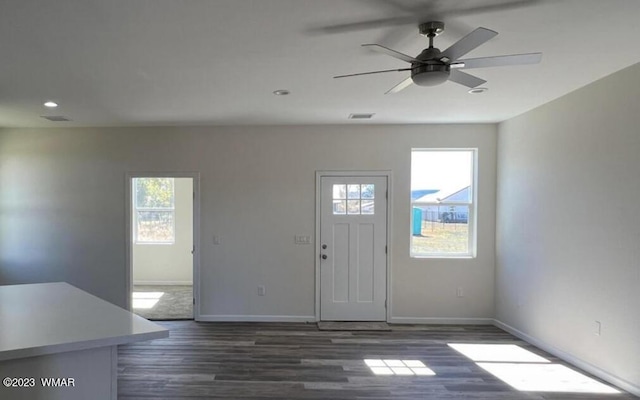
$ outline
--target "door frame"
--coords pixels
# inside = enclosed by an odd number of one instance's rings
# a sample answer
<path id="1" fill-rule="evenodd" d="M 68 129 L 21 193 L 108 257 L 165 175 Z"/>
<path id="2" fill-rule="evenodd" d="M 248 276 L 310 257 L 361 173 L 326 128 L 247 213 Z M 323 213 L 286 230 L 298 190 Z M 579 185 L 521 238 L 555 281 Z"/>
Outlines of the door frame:
<path id="1" fill-rule="evenodd" d="M 192 178 L 193 184 L 193 220 L 192 224 L 193 234 L 193 243 L 194 249 L 192 258 L 193 262 L 193 316 L 195 321 L 200 321 L 200 228 L 200 172 L 174 172 L 127 172 L 125 182 L 125 229 L 126 261 L 125 282 L 127 295 L 126 304 L 127 310 L 132 311 L 133 268 L 132 245 L 133 241 L 132 232 L 132 212 L 133 196 L 132 187 L 133 179 L 143 177 Z"/>
<path id="2" fill-rule="evenodd" d="M 392 312 L 392 267 L 391 263 L 392 247 L 391 243 L 392 233 L 392 184 L 392 171 L 388 170 L 320 170 L 316 172 L 315 229 L 315 248 L 314 252 L 315 258 L 315 317 L 316 321 L 320 321 L 320 301 L 321 281 L 320 274 L 321 262 L 320 264 L 321 251 L 320 247 L 321 215 L 321 179 L 324 177 L 366 177 L 370 176 L 381 177 L 385 177 L 387 181 L 386 224 L 387 243 L 386 266 L 386 321 L 390 323 Z"/>

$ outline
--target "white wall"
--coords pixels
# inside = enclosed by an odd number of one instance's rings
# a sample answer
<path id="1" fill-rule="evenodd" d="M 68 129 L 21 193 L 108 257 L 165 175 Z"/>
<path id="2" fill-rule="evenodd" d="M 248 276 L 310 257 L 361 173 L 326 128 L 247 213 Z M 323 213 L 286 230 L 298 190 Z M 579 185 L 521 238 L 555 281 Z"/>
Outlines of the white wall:
<path id="1" fill-rule="evenodd" d="M 175 207 L 174 212 L 174 243 L 168 244 L 142 244 L 136 243 L 132 244 L 133 274 L 134 284 L 145 285 L 145 284 L 158 285 L 174 284 L 187 285 L 193 284 L 193 261 L 191 252 L 193 244 L 193 178 L 174 178 Z M 136 225 L 136 213 L 132 211 L 132 226 Z"/>
<path id="2" fill-rule="evenodd" d="M 201 175 L 201 314 L 212 316 L 286 316 L 304 319 L 314 316 L 314 245 L 294 245 L 294 235 L 315 235 L 315 170 L 393 170 L 393 221 L 391 241 L 392 263 L 393 316 L 433 322 L 427 318 L 492 318 L 494 313 L 496 125 L 352 126 L 283 127 L 224 127 L 85 129 L 4 129 L 0 134 L 0 283 L 9 283 L 65 280 L 117 304 L 125 306 L 125 173 L 135 171 L 199 171 Z M 410 152 L 412 147 L 479 147 L 478 257 L 474 259 L 410 259 Z M 266 285 L 266 297 L 257 296 L 257 285 Z M 465 298 L 455 297 L 457 286 L 464 286 Z M 213 234 L 220 236 L 221 244 L 213 245 Z"/>
<path id="3" fill-rule="evenodd" d="M 539 341 L 621 380 L 640 392 L 640 178 L 640 63 L 590 85 L 539 108 L 501 124 L 499 128 L 496 312 L 499 320 Z M 594 334 L 596 319 L 602 323 L 601 337 Z"/>

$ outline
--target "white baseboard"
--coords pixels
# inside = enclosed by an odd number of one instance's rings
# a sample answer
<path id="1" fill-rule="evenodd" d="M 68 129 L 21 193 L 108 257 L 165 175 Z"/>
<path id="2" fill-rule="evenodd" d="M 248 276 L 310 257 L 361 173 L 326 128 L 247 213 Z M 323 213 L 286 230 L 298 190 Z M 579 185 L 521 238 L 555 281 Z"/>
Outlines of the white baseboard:
<path id="1" fill-rule="evenodd" d="M 429 317 L 392 317 L 386 322 L 390 323 L 403 324 L 433 324 L 456 325 L 492 325 L 494 320 L 490 318 L 451 318 Z"/>
<path id="2" fill-rule="evenodd" d="M 316 322 L 315 316 L 300 316 L 278 315 L 200 315 L 197 321 L 210 322 L 312 322 Z"/>
<path id="3" fill-rule="evenodd" d="M 147 286 L 157 286 L 155 285 L 162 286 L 172 286 L 176 285 L 185 286 L 192 286 L 194 282 L 190 281 L 134 281 L 134 286 L 136 285 Z"/>
<path id="4" fill-rule="evenodd" d="M 494 318 L 493 324 L 497 327 L 502 329 L 527 342 L 549 353 L 610 383 L 637 396 L 640 396 L 640 387 L 626 380 L 616 376 L 596 366 L 542 341 Z"/>

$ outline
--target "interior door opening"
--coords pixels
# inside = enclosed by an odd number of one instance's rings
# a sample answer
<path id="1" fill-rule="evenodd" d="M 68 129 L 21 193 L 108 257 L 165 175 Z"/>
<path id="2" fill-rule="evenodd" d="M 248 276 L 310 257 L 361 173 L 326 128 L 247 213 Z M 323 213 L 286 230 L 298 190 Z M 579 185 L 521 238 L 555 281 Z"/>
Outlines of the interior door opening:
<path id="1" fill-rule="evenodd" d="M 194 318 L 194 257 L 195 250 L 194 229 L 194 179 L 190 177 L 139 176 L 131 178 L 131 249 L 130 254 L 131 276 L 131 311 L 143 317 L 152 320 L 177 320 Z"/>

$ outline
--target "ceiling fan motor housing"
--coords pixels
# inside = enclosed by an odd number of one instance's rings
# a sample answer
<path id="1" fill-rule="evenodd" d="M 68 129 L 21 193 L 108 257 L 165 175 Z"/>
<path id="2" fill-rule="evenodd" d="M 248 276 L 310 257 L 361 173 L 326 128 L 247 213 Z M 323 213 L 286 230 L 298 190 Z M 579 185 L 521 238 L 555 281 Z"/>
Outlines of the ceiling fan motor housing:
<path id="1" fill-rule="evenodd" d="M 414 83 L 420 86 L 435 86 L 443 83 L 448 80 L 450 72 L 450 66 L 447 64 L 439 60 L 440 56 L 440 50 L 436 48 L 431 47 L 422 51 L 422 53 L 415 58 L 423 62 L 421 63 L 412 63 L 412 67 L 411 76 Z"/>

